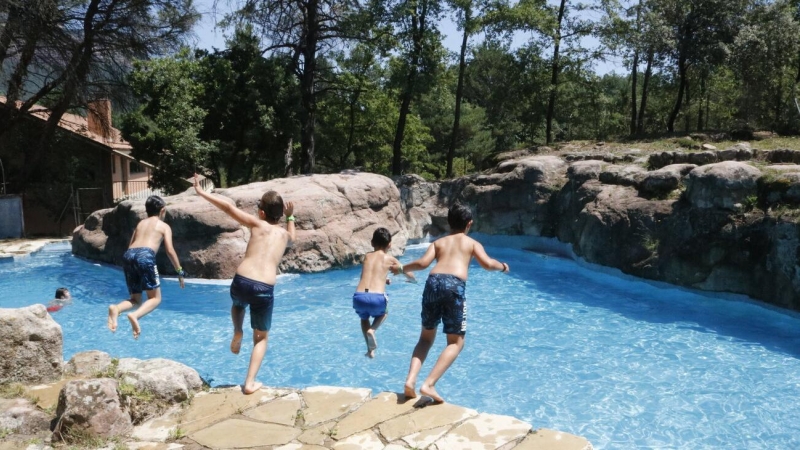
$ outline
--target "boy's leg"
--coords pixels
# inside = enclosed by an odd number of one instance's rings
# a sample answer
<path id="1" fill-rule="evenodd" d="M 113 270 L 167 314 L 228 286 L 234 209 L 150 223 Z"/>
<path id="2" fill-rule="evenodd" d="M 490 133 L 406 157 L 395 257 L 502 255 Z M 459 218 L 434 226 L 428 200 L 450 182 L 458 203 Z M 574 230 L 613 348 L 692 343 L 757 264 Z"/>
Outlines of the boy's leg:
<path id="1" fill-rule="evenodd" d="M 108 310 L 108 317 L 107 326 L 112 332 L 116 331 L 118 323 L 117 322 L 119 314 L 130 309 L 135 305 L 141 303 L 141 293 L 136 294 L 131 294 L 131 298 L 123 301 L 115 305 L 109 305 Z"/>
<path id="2" fill-rule="evenodd" d="M 427 329 L 423 328 L 420 335 L 418 342 L 415 347 L 413 352 L 407 377 L 404 388 L 404 393 L 406 398 L 413 398 L 417 396 L 415 390 L 418 374 L 435 339 L 437 329 Z"/>
<path id="3" fill-rule="evenodd" d="M 369 326 L 365 333 L 365 336 L 367 341 L 368 351 L 366 357 L 374 358 L 375 351 L 377 347 L 376 333 L 377 329 L 384 321 L 389 313 L 385 313 L 382 315 L 374 318 L 371 326 Z"/>
<path id="4" fill-rule="evenodd" d="M 254 329 L 253 332 L 253 348 L 251 356 L 246 379 L 243 388 L 244 394 L 251 394 L 259 390 L 262 385 L 260 382 L 255 381 L 256 376 L 261 365 L 267 349 L 268 343 L 268 331 L 262 331 Z"/>
<path id="5" fill-rule="evenodd" d="M 439 396 L 434 387 L 436 383 L 456 359 L 463 348 L 464 344 L 464 335 L 454 334 L 447 334 L 447 345 L 440 355 L 435 365 L 420 389 L 421 394 L 432 398 L 437 403 L 445 402 L 443 398 Z"/>
<path id="6" fill-rule="evenodd" d="M 160 288 L 158 288 L 146 291 L 148 299 L 135 311 L 127 315 L 132 327 L 134 339 L 138 339 L 141 331 L 138 321 L 138 319 L 146 315 L 157 307 L 161 301 L 161 293 Z"/>
<path id="7" fill-rule="evenodd" d="M 367 333 L 370 329 L 370 323 L 369 319 L 360 319 L 360 323 L 362 332 L 362 334 L 365 340 L 365 344 L 367 345 L 367 353 L 365 353 L 365 356 L 369 356 L 369 342 L 367 337 Z"/>
<path id="8" fill-rule="evenodd" d="M 239 354 L 243 335 L 243 323 L 245 315 L 245 308 L 235 305 L 233 305 L 231 309 L 231 316 L 234 329 L 232 340 L 230 345 L 230 349 L 233 354 Z"/>

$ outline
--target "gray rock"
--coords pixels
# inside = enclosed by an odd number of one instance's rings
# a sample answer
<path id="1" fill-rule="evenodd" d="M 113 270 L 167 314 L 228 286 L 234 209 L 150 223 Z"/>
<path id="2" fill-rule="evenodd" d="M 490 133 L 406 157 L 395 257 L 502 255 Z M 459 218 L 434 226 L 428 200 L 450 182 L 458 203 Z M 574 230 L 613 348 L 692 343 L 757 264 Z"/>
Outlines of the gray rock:
<path id="1" fill-rule="evenodd" d="M 717 161 L 717 156 L 716 152 L 710 151 L 700 151 L 702 152 L 690 153 L 688 158 L 688 162 L 692 164 L 701 165 L 711 164 Z"/>
<path id="2" fill-rule="evenodd" d="M 15 434 L 32 435 L 49 431 L 50 423 L 50 418 L 42 411 L 38 409 L 36 405 L 25 399 L 0 399 L 0 430 L 7 430 Z"/>
<path id="3" fill-rule="evenodd" d="M 141 360 L 133 358 L 124 358 L 119 360 L 117 371 L 117 376 L 123 383 L 131 385 L 137 390 L 149 392 L 159 399 L 169 403 L 179 403 L 187 399 L 194 393 L 202 389 L 202 380 L 199 375 L 194 369 L 177 362 L 161 358 L 146 360 Z"/>
<path id="4" fill-rule="evenodd" d="M 284 257 L 280 267 L 283 272 L 314 272 L 357 264 L 365 253 L 372 250 L 370 243 L 374 230 L 379 227 L 386 227 L 393 236 L 392 247 L 394 254 L 401 254 L 407 242 L 406 226 L 398 188 L 390 178 L 370 173 L 349 172 L 337 174 L 297 176 L 213 191 L 227 201 L 252 214 L 257 212 L 257 203 L 265 191 L 274 190 L 281 194 L 285 201 L 294 201 L 297 231 L 297 239 Z M 194 276 L 209 278 L 232 278 L 247 246 L 250 231 L 190 190 L 182 194 L 165 198 L 167 205 L 166 221 L 172 228 L 175 248 L 185 270 Z M 143 201 L 126 201 L 111 210 L 97 211 L 74 232 L 72 242 L 73 254 L 120 265 L 135 225 L 146 216 Z M 162 246 L 158 256 L 159 271 L 166 274 L 175 273 Z"/>
<path id="5" fill-rule="evenodd" d="M 15 382 L 33 384 L 51 382 L 59 379 L 62 375 L 63 353 L 63 339 L 61 327 L 47 312 L 44 305 L 38 304 L 27 307 L 14 309 L 0 308 L 0 384 Z"/>
<path id="6" fill-rule="evenodd" d="M 756 168 L 745 163 L 728 161 L 695 168 L 690 172 L 686 181 L 687 187 L 687 195 L 692 205 L 702 209 L 711 208 L 719 208 L 733 210 L 736 203 L 744 203 L 747 197 L 757 195 L 757 181 L 762 172 Z"/>
<path id="7" fill-rule="evenodd" d="M 579 161 L 572 163 L 567 171 L 567 175 L 570 181 L 577 186 L 589 180 L 598 180 L 603 167 L 607 164 L 598 160 L 587 160 L 585 161 Z"/>
<path id="8" fill-rule="evenodd" d="M 56 425 L 53 434 L 54 440 L 65 440 L 69 442 L 74 433 L 88 434 L 108 438 L 118 436 L 124 436 L 132 430 L 132 423 L 129 415 L 122 407 L 118 391 L 118 384 L 115 379 L 97 379 L 70 381 L 66 383 L 59 396 Z"/>
<path id="9" fill-rule="evenodd" d="M 599 179 L 602 183 L 626 186 L 637 186 L 640 181 L 647 173 L 645 169 L 639 166 L 633 165 L 627 165 L 623 166 L 617 165 L 604 166 L 599 176 Z"/>
<path id="10" fill-rule="evenodd" d="M 110 367 L 112 360 L 109 354 L 99 351 L 94 350 L 75 354 L 65 366 L 64 370 L 65 374 L 73 376 L 79 376 L 90 377 L 105 371 Z"/>
<path id="11" fill-rule="evenodd" d="M 702 144 L 701 148 L 704 150 L 717 150 L 717 147 L 713 145 L 709 144 Z"/>
<path id="12" fill-rule="evenodd" d="M 678 188 L 681 184 L 683 177 L 698 166 L 691 164 L 673 164 L 658 170 L 647 173 L 641 180 L 638 188 L 646 194 L 657 196 L 666 194 Z"/>

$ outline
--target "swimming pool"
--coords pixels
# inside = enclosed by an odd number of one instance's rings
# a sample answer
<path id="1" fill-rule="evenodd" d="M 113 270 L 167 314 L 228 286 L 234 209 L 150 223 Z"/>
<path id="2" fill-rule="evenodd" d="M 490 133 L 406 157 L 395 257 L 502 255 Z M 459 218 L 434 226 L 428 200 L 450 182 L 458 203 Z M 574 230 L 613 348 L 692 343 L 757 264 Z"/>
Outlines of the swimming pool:
<path id="1" fill-rule="evenodd" d="M 512 415 L 539 427 L 554 428 L 588 438 L 599 449 L 655 448 L 732 448 L 762 449 L 800 448 L 800 316 L 747 302 L 721 299 L 669 286 L 656 285 L 591 269 L 571 260 L 519 250 L 519 241 L 487 240 L 487 252 L 511 265 L 510 275 L 472 268 L 467 288 L 469 318 L 466 345 L 458 360 L 437 385 L 438 392 L 451 402 L 491 413 Z M 106 306 L 127 296 L 121 270 L 72 257 L 68 245 L 59 244 L 14 262 L 0 262 L 0 307 L 17 307 L 49 301 L 58 286 L 70 287 L 74 303 L 53 314 L 64 330 L 64 357 L 95 348 L 116 357 L 169 358 L 191 366 L 213 385 L 242 383 L 252 345 L 246 341 L 239 356 L 230 354 L 230 300 L 226 284 L 188 284 L 183 291 L 174 280 L 164 280 L 162 306 L 141 320 L 142 336 L 134 342 L 128 322 L 123 317 L 116 335 L 106 329 Z M 337 385 L 400 392 L 419 331 L 420 296 L 424 284 L 403 283 L 398 276 L 389 288 L 390 315 L 378 334 L 379 349 L 375 360 L 364 358 L 365 345 L 350 301 L 360 273 L 357 268 L 316 274 L 281 276 L 276 287 L 276 302 L 269 349 L 258 380 L 273 386 Z M 446 340 L 440 335 L 419 378 L 423 380 Z M 424 246 L 412 246 L 401 259 L 404 263 L 424 252 Z"/>

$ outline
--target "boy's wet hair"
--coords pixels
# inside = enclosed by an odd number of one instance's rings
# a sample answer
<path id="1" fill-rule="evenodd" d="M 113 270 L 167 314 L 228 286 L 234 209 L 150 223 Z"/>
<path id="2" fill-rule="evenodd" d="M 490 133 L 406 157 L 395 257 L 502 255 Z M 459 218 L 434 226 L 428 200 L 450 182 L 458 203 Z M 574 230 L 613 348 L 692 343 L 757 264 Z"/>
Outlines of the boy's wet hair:
<path id="1" fill-rule="evenodd" d="M 148 197 L 145 203 L 145 207 L 146 211 L 148 217 L 157 216 L 166 204 L 164 200 L 159 196 L 153 195 Z"/>
<path id="2" fill-rule="evenodd" d="M 380 227 L 374 231 L 371 243 L 375 248 L 380 249 L 385 249 L 391 242 L 391 234 L 386 228 Z"/>
<path id="3" fill-rule="evenodd" d="M 448 212 L 448 221 L 451 231 L 461 231 L 465 230 L 468 224 L 472 219 L 472 214 L 469 207 L 460 203 L 455 203 L 450 208 Z"/>
<path id="4" fill-rule="evenodd" d="M 67 288 L 63 287 L 59 288 L 55 291 L 55 299 L 65 299 L 68 292 L 69 292 Z"/>
<path id="5" fill-rule="evenodd" d="M 275 191 L 269 191 L 264 193 L 257 207 L 264 212 L 267 219 L 272 222 L 276 222 L 280 220 L 284 211 L 284 204 L 281 196 Z"/>

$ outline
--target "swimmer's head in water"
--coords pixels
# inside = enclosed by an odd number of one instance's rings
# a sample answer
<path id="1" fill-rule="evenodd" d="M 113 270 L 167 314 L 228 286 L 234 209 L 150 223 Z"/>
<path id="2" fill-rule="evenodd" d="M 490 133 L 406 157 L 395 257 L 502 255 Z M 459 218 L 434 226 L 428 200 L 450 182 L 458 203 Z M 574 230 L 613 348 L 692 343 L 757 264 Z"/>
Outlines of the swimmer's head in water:
<path id="1" fill-rule="evenodd" d="M 71 295 L 68 289 L 64 287 L 63 287 L 56 289 L 55 295 L 55 299 L 70 299 Z"/>
<path id="2" fill-rule="evenodd" d="M 380 227 L 374 231 L 371 243 L 373 247 L 377 250 L 382 250 L 387 248 L 391 242 L 391 234 L 386 228 Z"/>
<path id="3" fill-rule="evenodd" d="M 460 203 L 455 203 L 450 208 L 448 212 L 448 221 L 451 231 L 457 232 L 464 231 L 472 220 L 472 214 L 469 207 Z"/>
<path id="4" fill-rule="evenodd" d="M 258 205 L 259 209 L 264 212 L 266 218 L 269 222 L 274 223 L 279 221 L 283 215 L 284 205 L 282 198 L 276 191 L 269 191 L 264 193 Z"/>
<path id="5" fill-rule="evenodd" d="M 148 197 L 145 203 L 145 207 L 146 211 L 148 217 L 156 216 L 160 214 L 161 210 L 165 207 L 166 203 L 161 197 L 156 195 L 151 195 L 153 196 Z"/>

